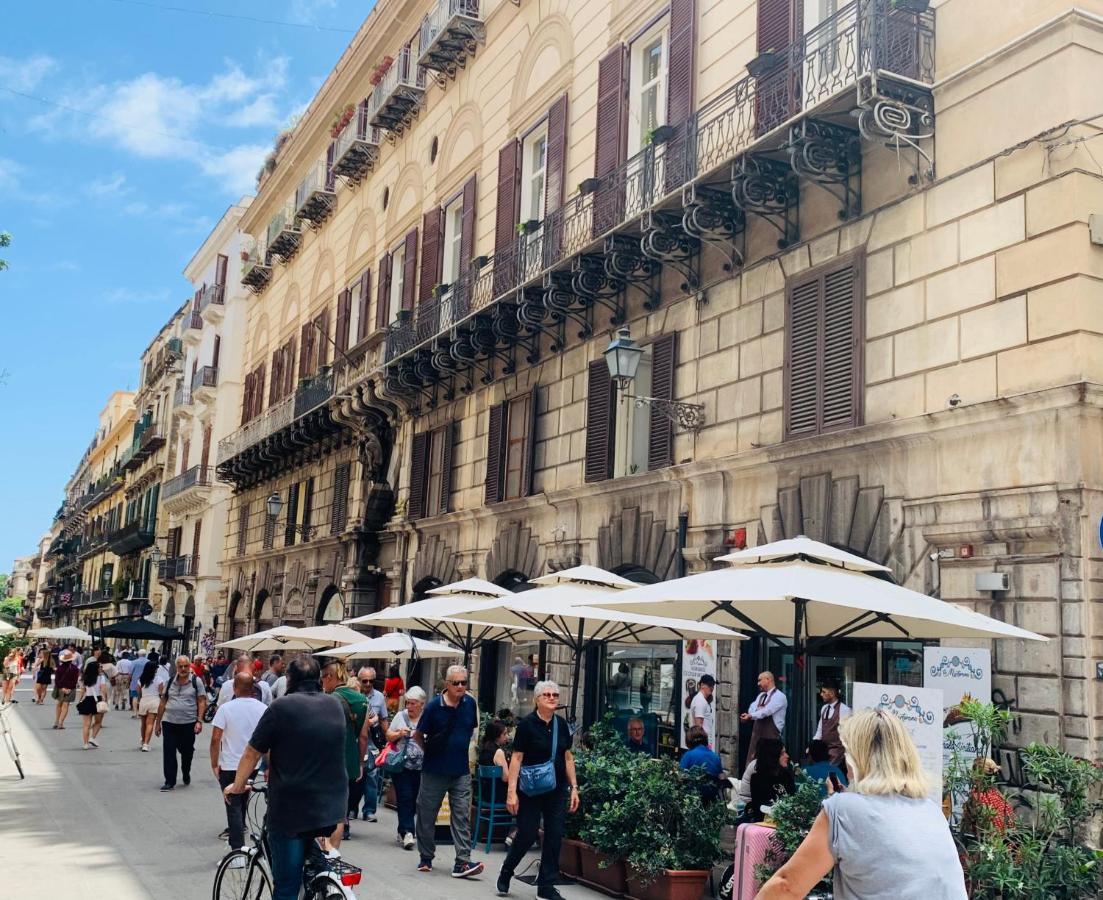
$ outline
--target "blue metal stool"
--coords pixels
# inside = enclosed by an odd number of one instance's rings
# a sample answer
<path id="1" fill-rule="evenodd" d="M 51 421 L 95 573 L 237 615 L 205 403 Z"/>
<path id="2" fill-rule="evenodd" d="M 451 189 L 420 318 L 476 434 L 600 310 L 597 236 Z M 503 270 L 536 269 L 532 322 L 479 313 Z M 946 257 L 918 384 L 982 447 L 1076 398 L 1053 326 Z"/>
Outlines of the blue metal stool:
<path id="1" fill-rule="evenodd" d="M 508 812 L 504 799 L 499 800 L 496 793 L 498 784 L 502 783 L 502 766 L 477 766 L 476 819 L 474 844 L 478 844 L 481 824 L 485 822 L 487 826 L 486 845 L 486 852 L 490 852 L 494 828 L 503 825 L 512 826 L 515 818 Z M 489 797 L 484 796 L 483 787 L 485 779 L 490 784 Z"/>

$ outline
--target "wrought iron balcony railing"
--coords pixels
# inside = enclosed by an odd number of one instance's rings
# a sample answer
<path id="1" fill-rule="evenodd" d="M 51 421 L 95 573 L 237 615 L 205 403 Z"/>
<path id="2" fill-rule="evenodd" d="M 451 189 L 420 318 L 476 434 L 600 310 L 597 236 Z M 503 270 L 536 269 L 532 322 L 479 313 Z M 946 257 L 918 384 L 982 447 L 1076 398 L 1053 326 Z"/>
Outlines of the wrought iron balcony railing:
<path id="1" fill-rule="evenodd" d="M 252 291 L 258 294 L 264 290 L 271 278 L 272 272 L 271 261 L 266 246 L 258 241 L 258 246 L 246 254 L 242 270 L 242 283 Z"/>
<path id="2" fill-rule="evenodd" d="M 404 47 L 385 72 L 369 98 L 368 115 L 370 125 L 395 133 L 402 133 L 416 115 L 425 97 L 426 87 L 425 70 L 415 61 L 410 47 Z"/>
<path id="3" fill-rule="evenodd" d="M 643 148 L 610 174 L 588 180 L 533 233 L 519 235 L 510 247 L 480 259 L 449 290 L 396 321 L 388 330 L 385 359 L 388 364 L 447 334 L 452 338 L 431 348 L 431 368 L 442 374 L 465 368 L 476 358 L 488 359 L 502 342 L 563 325 L 571 316 L 572 293 L 601 297 L 601 290 L 648 279 L 664 264 L 682 265 L 700 239 L 731 238 L 742 229 L 747 213 L 763 216 L 779 229 L 781 247 L 797 238 L 791 215 L 797 176 L 813 179 L 841 197 L 843 218 L 859 211 L 847 172 L 826 171 L 846 153 L 827 144 L 865 139 L 915 154 L 919 177 L 929 175 L 929 160 L 920 143 L 933 134 L 933 108 L 928 87 L 934 76 L 934 13 L 914 14 L 895 7 L 891 0 L 855 0 L 774 57 L 774 66 L 764 74 L 744 76 L 681 123 L 657 128 Z M 498 301 L 516 304 L 516 317 L 497 317 L 491 326 L 452 330 Z M 414 366 L 396 372 L 397 387 L 416 391 L 425 384 Z M 858 121 L 856 131 L 835 123 L 849 113 Z M 822 113 L 831 113 L 835 120 L 823 125 Z"/>
<path id="4" fill-rule="evenodd" d="M 153 545 L 155 538 L 155 523 L 139 518 L 125 525 L 108 535 L 108 547 L 114 553 L 120 556 Z"/>
<path id="5" fill-rule="evenodd" d="M 169 480 L 162 485 L 161 494 L 162 501 L 170 499 L 194 487 L 209 487 L 213 482 L 213 469 L 208 466 L 197 466 L 190 468 L 181 474 Z"/>
<path id="6" fill-rule="evenodd" d="M 285 203 L 269 222 L 266 234 L 266 244 L 269 254 L 277 256 L 285 262 L 291 259 L 298 250 L 301 242 L 302 232 L 301 222 L 297 216 L 293 199 Z"/>
<path id="7" fill-rule="evenodd" d="M 167 582 L 189 577 L 195 577 L 197 573 L 199 560 L 198 556 L 178 556 L 164 559 L 158 565 L 158 581 Z"/>
<path id="8" fill-rule="evenodd" d="M 194 402 L 193 391 L 185 385 L 181 384 L 177 388 L 174 394 L 174 410 L 188 411 Z"/>
<path id="9" fill-rule="evenodd" d="M 486 33 L 479 6 L 479 0 L 437 0 L 436 4 L 423 20 L 420 33 L 419 45 L 421 52 L 418 63 L 423 69 L 433 72 L 439 80 L 455 76 L 457 69 L 461 68 L 468 57 L 474 55 L 478 43 L 485 41 Z"/>
<path id="10" fill-rule="evenodd" d="M 378 130 L 370 125 L 368 119 L 368 105 L 371 100 L 366 100 L 357 107 L 356 114 L 340 133 L 337 139 L 334 152 L 333 173 L 357 184 L 373 167 L 378 157 L 379 145 Z"/>
<path id="11" fill-rule="evenodd" d="M 323 405 L 333 394 L 333 373 L 325 373 L 307 382 L 295 392 L 277 403 L 235 432 L 219 442 L 217 460 L 220 465 L 291 424 L 292 422 Z"/>
<path id="12" fill-rule="evenodd" d="M 196 369 L 191 381 L 191 388 L 193 395 L 204 389 L 212 389 L 216 387 L 218 382 L 218 367 L 214 366 L 203 366 Z"/>
<path id="13" fill-rule="evenodd" d="M 335 176 L 324 160 L 319 160 L 310 167 L 307 174 L 297 187 L 294 204 L 296 217 L 311 223 L 311 227 L 317 227 L 330 215 L 336 204 Z"/>
<path id="14" fill-rule="evenodd" d="M 206 285 L 201 293 L 199 309 L 201 313 L 209 307 L 213 305 L 220 307 L 224 305 L 225 290 L 224 285 L 218 284 Z"/>

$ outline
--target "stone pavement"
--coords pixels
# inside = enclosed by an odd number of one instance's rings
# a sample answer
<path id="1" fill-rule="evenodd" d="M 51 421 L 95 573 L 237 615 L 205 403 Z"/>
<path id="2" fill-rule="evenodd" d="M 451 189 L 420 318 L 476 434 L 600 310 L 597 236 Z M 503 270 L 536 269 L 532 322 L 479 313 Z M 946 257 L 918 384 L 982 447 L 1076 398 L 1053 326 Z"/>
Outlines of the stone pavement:
<path id="1" fill-rule="evenodd" d="M 82 750 L 80 720 L 72 708 L 64 730 L 54 732 L 52 700 L 39 708 L 30 702 L 30 683 L 24 679 L 9 717 L 27 777 L 21 782 L 7 754 L 0 750 L 0 897 L 33 897 L 42 892 L 73 898 L 107 897 L 111 900 L 146 900 L 156 897 L 178 900 L 207 900 L 211 895 L 214 869 L 226 847 L 216 836 L 226 825 L 217 786 L 209 771 L 207 726 L 198 740 L 193 785 L 164 794 L 157 791 L 162 782 L 160 742 L 157 738 L 148 754 L 138 751 L 138 724 L 126 712 L 109 711 L 100 738 L 101 749 Z M 448 875 L 453 857 L 450 845 L 438 847 L 438 869 L 429 875 L 416 872 L 417 853 L 404 851 L 394 843 L 396 821 L 393 811 L 381 809 L 378 824 L 359 822 L 353 826 L 353 839 L 342 846 L 346 859 L 366 869 L 358 896 L 375 900 L 461 900 L 494 897 L 494 879 L 505 853 L 500 843 L 488 855 L 479 848 L 473 858 L 487 862 L 487 871 L 477 880 L 453 879 Z M 566 900 L 586 900 L 602 896 L 579 885 L 560 888 Z M 521 900 L 535 897 L 535 888 L 514 881 L 512 896 Z M 520 868 L 537 859 L 532 852 Z"/>

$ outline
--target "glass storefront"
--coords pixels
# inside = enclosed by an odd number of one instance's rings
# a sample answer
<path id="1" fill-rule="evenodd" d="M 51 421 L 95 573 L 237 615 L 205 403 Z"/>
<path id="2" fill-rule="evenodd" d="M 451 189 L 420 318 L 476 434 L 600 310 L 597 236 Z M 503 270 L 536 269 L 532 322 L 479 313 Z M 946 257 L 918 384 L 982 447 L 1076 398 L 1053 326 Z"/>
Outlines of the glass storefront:
<path id="1" fill-rule="evenodd" d="M 515 719 L 534 710 L 534 689 L 541 676 L 541 641 L 518 643 L 500 642 L 494 663 L 494 712 L 500 716 L 507 709 Z"/>
<path id="2" fill-rule="evenodd" d="M 608 644 L 603 647 L 599 693 L 598 717 L 612 712 L 614 725 L 623 735 L 629 718 L 640 717 L 645 727 L 645 740 L 654 752 L 674 753 L 678 743 L 678 728 L 681 721 L 678 675 L 679 663 L 679 646 L 677 642 L 643 644 Z"/>

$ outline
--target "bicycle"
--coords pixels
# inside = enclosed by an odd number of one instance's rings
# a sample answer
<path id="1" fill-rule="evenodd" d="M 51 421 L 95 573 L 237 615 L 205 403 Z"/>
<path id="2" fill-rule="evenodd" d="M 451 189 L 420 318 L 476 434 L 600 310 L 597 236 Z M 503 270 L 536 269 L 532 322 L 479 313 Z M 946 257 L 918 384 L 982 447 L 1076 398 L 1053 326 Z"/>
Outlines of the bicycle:
<path id="1" fill-rule="evenodd" d="M 21 780 L 25 779 L 25 774 L 22 766 L 20 754 L 17 746 L 9 723 L 7 717 L 11 708 L 10 704 L 6 705 L 0 705 L 0 732 L 9 755 L 14 763 Z"/>
<path id="2" fill-rule="evenodd" d="M 254 847 L 233 849 L 224 856 L 217 867 L 212 896 L 213 900 L 271 900 L 273 879 L 267 837 L 267 813 L 249 819 L 249 809 L 254 805 L 250 800 L 266 795 L 267 785 L 251 784 L 251 794 L 246 806 L 247 828 Z M 362 870 L 340 858 L 328 858 L 315 841 L 308 852 L 303 875 L 304 900 L 357 900 L 353 889 L 361 880 Z"/>

